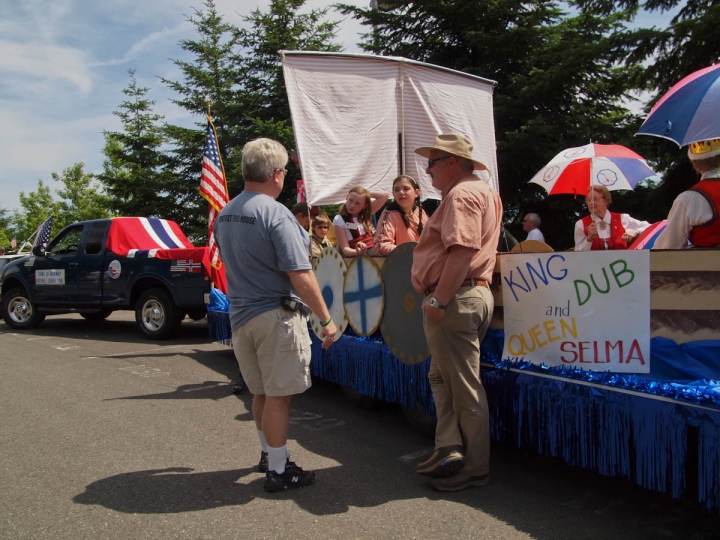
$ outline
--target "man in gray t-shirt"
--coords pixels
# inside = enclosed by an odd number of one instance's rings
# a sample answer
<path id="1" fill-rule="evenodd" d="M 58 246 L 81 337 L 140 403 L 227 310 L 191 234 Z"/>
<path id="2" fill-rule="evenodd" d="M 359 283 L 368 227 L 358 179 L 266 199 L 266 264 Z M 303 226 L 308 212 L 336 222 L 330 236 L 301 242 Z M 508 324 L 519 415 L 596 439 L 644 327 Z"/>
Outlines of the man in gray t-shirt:
<path id="1" fill-rule="evenodd" d="M 215 222 L 214 233 L 226 271 L 234 352 L 249 390 L 254 396 L 252 410 L 262 448 L 259 470 L 266 472 L 265 489 L 271 492 L 309 485 L 314 482 L 314 473 L 302 469 L 287 459 L 287 439 L 291 397 L 310 388 L 310 341 L 306 320 L 298 297 L 318 316 L 324 329 L 323 347 L 328 348 L 333 342 L 337 331 L 322 297 L 308 258 L 309 238 L 289 210 L 275 200 L 282 191 L 288 158 L 287 152 L 281 144 L 270 139 L 257 139 L 246 144 L 243 150 L 242 166 L 245 190 L 225 206 Z"/>

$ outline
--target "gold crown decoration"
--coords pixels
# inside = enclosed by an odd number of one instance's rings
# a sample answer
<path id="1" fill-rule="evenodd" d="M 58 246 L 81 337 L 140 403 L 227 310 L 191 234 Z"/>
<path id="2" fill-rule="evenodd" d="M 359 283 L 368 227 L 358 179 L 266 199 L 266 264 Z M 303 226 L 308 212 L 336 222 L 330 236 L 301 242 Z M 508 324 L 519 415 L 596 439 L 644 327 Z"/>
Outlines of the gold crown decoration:
<path id="1" fill-rule="evenodd" d="M 712 140 L 701 141 L 690 144 L 688 148 L 688 155 L 691 160 L 697 160 L 706 159 L 720 154 L 720 139 L 710 139 Z"/>

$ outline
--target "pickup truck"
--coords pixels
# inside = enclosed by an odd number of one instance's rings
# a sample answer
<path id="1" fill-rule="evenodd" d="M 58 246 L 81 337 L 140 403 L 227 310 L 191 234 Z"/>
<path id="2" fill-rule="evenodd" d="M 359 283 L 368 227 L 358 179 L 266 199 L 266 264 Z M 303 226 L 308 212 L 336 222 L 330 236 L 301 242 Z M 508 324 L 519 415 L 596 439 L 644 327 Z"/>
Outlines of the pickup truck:
<path id="1" fill-rule="evenodd" d="M 148 339 L 164 339 L 175 334 L 186 315 L 197 321 L 207 315 L 205 302 L 211 288 L 205 248 L 194 248 L 175 222 L 163 219 L 122 217 L 78 222 L 66 227 L 46 247 L 34 246 L 32 255 L 7 263 L 0 274 L 2 317 L 8 326 L 18 330 L 31 329 L 41 324 L 48 314 L 78 313 L 88 320 L 103 320 L 116 310 L 134 310 L 139 329 Z"/>

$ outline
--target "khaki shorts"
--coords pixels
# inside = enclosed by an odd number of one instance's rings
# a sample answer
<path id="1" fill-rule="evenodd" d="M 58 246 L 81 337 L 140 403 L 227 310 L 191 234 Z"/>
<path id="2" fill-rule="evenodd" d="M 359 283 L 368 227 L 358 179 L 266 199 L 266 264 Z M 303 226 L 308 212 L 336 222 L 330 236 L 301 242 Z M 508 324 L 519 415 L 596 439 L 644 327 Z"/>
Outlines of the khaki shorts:
<path id="1" fill-rule="evenodd" d="M 256 395 L 287 396 L 301 393 L 311 387 L 310 365 L 311 355 L 311 342 L 305 317 L 298 312 L 291 312 L 279 307 L 254 317 L 233 331 L 232 337 L 234 352 L 244 379 L 251 393 Z"/>

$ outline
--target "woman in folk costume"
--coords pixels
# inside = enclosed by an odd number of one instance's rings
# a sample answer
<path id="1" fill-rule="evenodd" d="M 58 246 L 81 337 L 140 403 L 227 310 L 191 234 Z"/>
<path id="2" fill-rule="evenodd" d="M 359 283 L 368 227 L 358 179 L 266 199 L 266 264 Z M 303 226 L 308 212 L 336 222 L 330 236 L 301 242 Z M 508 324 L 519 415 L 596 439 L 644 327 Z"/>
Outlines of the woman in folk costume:
<path id="1" fill-rule="evenodd" d="M 637 220 L 626 214 L 611 213 L 608 208 L 612 200 L 609 190 L 605 186 L 594 185 L 589 188 L 586 203 L 590 214 L 577 221 L 574 229 L 575 251 L 608 250 L 616 250 L 627 249 L 634 239 L 651 224 L 647 222 Z"/>
<path id="2" fill-rule="evenodd" d="M 388 199 L 390 194 L 386 192 L 370 192 L 366 189 L 358 186 L 351 189 L 348 194 L 346 201 L 340 208 L 333 221 L 337 243 L 337 248 L 344 257 L 352 257 L 365 254 L 372 255 L 375 231 L 372 222 L 372 215 L 383 206 Z"/>
<path id="3" fill-rule="evenodd" d="M 393 181 L 393 202 L 389 204 L 383 212 L 379 220 L 378 230 L 375 237 L 374 253 L 378 256 L 386 256 L 400 244 L 408 242 L 418 242 L 423 226 L 428 219 L 420 203 L 420 192 L 419 185 L 411 176 L 401 175 Z"/>

